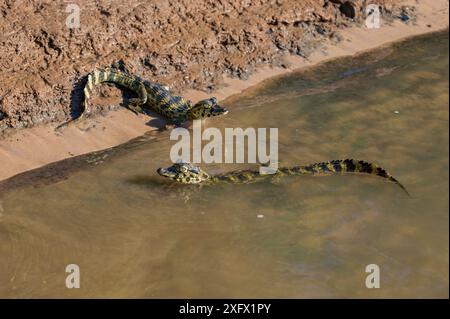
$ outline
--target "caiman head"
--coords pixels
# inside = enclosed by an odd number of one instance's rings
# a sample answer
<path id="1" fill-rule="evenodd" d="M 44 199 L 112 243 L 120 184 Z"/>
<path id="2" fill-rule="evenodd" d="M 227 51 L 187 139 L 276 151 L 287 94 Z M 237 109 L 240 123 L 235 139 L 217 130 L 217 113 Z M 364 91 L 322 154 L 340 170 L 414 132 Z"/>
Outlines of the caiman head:
<path id="1" fill-rule="evenodd" d="M 198 184 L 210 179 L 210 176 L 204 171 L 200 168 L 189 163 L 176 163 L 171 166 L 167 168 L 160 168 L 157 170 L 158 174 L 162 176 L 178 182 L 184 184 Z"/>
<path id="2" fill-rule="evenodd" d="M 214 97 L 202 100 L 198 102 L 188 111 L 188 115 L 192 120 L 199 119 L 221 115 L 224 115 L 228 113 L 227 109 L 219 105 L 217 99 Z"/>

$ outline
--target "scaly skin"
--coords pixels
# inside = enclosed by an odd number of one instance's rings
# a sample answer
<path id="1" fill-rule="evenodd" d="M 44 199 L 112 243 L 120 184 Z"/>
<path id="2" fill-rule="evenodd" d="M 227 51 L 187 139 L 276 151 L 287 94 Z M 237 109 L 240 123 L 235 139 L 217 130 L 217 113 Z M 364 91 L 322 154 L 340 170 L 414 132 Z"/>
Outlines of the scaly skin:
<path id="1" fill-rule="evenodd" d="M 343 160 L 335 160 L 327 162 L 316 163 L 303 166 L 297 166 L 285 168 L 279 168 L 275 174 L 269 174 L 261 175 L 259 171 L 247 170 L 236 171 L 212 176 L 207 173 L 200 168 L 188 163 L 177 163 L 167 168 L 160 168 L 157 170 L 158 174 L 182 184 L 213 184 L 221 182 L 236 183 L 248 183 L 267 178 L 275 178 L 292 175 L 317 175 L 341 173 L 361 173 L 379 176 L 397 184 L 409 195 L 405 187 L 385 170 L 377 165 L 360 160 L 348 159 Z"/>
<path id="2" fill-rule="evenodd" d="M 180 96 L 172 95 L 167 88 L 157 84 L 145 81 L 114 68 L 107 68 L 103 70 L 96 70 L 91 74 L 88 75 L 87 83 L 84 89 L 85 98 L 81 115 L 75 119 L 61 125 L 57 128 L 60 128 L 72 122 L 77 122 L 91 113 L 89 101 L 93 91 L 94 87 L 102 83 L 114 83 L 135 93 L 138 96 L 129 100 L 128 108 L 136 113 L 142 113 L 144 108 L 151 109 L 162 115 L 175 125 L 179 125 L 188 120 L 203 119 L 209 117 L 216 116 L 229 113 L 226 109 L 217 104 L 217 99 L 214 97 L 200 101 L 194 105 L 189 101 L 187 101 Z"/>

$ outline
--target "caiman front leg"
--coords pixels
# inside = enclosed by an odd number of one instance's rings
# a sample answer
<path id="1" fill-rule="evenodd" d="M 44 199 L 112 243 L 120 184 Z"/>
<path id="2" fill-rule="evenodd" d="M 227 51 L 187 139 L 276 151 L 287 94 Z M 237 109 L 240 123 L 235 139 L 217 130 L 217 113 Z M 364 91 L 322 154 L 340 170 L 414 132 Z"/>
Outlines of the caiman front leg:
<path id="1" fill-rule="evenodd" d="M 137 85 L 136 91 L 138 92 L 138 97 L 136 98 L 132 98 L 128 100 L 127 108 L 133 112 L 137 115 L 140 113 L 145 113 L 143 107 L 147 102 L 147 92 L 143 83 L 139 82 Z"/>
<path id="2" fill-rule="evenodd" d="M 172 121 L 173 120 L 168 120 L 166 119 L 163 123 L 163 125 L 157 129 L 160 131 L 164 131 L 176 128 L 177 127 L 181 127 L 180 123 Z"/>
<path id="3" fill-rule="evenodd" d="M 133 98 L 134 99 L 130 99 L 126 107 L 131 111 L 137 115 L 139 115 L 139 113 L 143 114 L 145 113 L 144 110 L 141 105 L 140 105 L 136 103 L 140 100 L 139 99 Z"/>
<path id="4" fill-rule="evenodd" d="M 165 130 L 171 129 L 179 127 L 184 127 L 184 124 L 189 120 L 186 118 L 180 117 L 182 118 L 175 118 L 168 120 L 169 121 L 165 124 L 164 129 Z"/>

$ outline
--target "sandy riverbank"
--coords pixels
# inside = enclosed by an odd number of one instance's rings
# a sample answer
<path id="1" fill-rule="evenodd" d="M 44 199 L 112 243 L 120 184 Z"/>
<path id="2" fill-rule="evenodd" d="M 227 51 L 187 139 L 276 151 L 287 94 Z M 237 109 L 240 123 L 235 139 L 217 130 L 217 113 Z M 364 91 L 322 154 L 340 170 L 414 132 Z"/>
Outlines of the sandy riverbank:
<path id="1" fill-rule="evenodd" d="M 70 157 L 106 148 L 120 144 L 151 130 L 155 130 L 158 125 L 149 124 L 155 118 L 143 115 L 137 116 L 124 109 L 120 109 L 116 111 L 111 111 L 105 116 L 98 116 L 79 127 L 69 127 L 60 134 L 55 134 L 54 130 L 55 124 L 31 128 L 18 131 L 11 134 L 0 141 L 0 158 L 2 165 L 0 172 L 0 180 L 10 177 L 19 173 Z M 331 59 L 356 54 L 409 37 L 448 28 L 448 0 L 423 0 L 410 2 L 417 7 L 417 24 L 405 24 L 399 21 L 395 21 L 390 25 L 384 25 L 379 29 L 370 29 L 353 27 L 339 31 L 344 40 L 336 44 L 327 44 L 324 49 L 312 53 L 307 60 L 298 56 L 285 56 L 285 67 L 263 67 L 254 72 L 247 80 L 225 77 L 224 81 L 225 87 L 207 94 L 201 91 L 188 90 L 183 93 L 188 98 L 194 100 L 213 95 L 222 100 L 232 95 L 236 94 L 269 78 L 287 73 Z"/>

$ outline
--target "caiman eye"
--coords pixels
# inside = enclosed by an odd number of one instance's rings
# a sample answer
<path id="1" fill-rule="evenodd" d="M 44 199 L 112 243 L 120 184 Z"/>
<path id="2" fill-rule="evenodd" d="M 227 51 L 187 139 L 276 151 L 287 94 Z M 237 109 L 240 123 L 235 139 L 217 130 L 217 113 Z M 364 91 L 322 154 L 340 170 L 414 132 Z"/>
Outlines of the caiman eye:
<path id="1" fill-rule="evenodd" d="M 198 174 L 199 172 L 199 168 L 197 167 L 195 167 L 191 169 L 191 171 Z"/>

